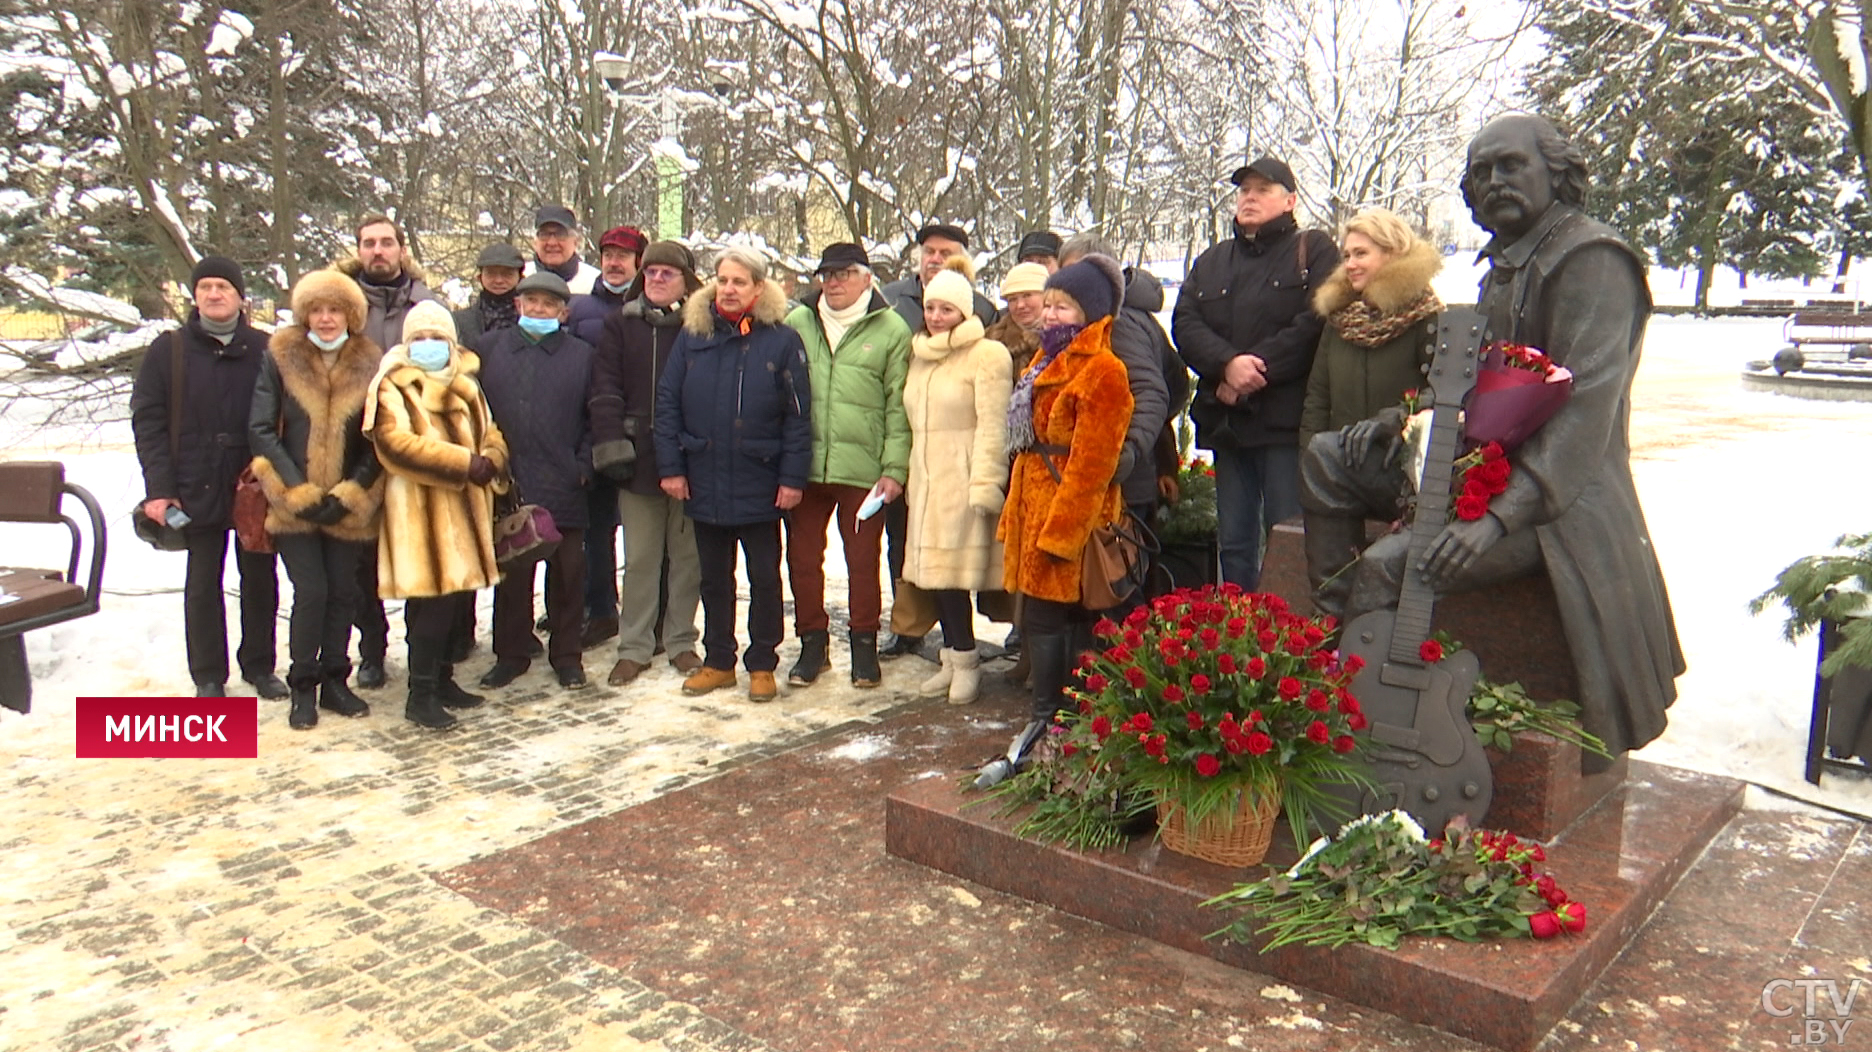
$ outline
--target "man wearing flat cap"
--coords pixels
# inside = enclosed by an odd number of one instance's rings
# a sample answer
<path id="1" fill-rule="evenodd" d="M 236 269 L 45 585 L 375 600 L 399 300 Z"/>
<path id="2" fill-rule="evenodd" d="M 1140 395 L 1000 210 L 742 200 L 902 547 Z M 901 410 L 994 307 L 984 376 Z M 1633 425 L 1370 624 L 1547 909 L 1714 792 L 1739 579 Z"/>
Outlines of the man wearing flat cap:
<path id="1" fill-rule="evenodd" d="M 1061 263 L 1062 238 L 1052 231 L 1043 230 L 1026 233 L 1022 238 L 1017 250 L 1017 263 L 1035 263 L 1044 267 L 1049 275 L 1058 270 Z"/>
<path id="2" fill-rule="evenodd" d="M 476 278 L 479 290 L 468 306 L 452 313 L 459 344 L 475 350 L 483 334 L 514 326 L 517 320 L 515 289 L 526 268 L 526 261 L 518 250 L 506 242 L 494 242 L 483 248 L 476 260 Z"/>
<path id="3" fill-rule="evenodd" d="M 907 475 L 911 436 L 903 402 L 911 331 L 875 286 L 867 252 L 855 243 L 827 245 L 815 271 L 820 288 L 806 294 L 785 322 L 801 335 L 811 375 L 813 455 L 805 493 L 788 521 L 787 555 L 801 654 L 788 679 L 793 686 L 810 685 L 829 667 L 829 618 L 825 607 L 823 563 L 829 524 L 835 520 L 849 576 L 851 680 L 856 687 L 876 687 L 881 681 L 876 642 L 883 608 L 879 574 L 884 515 L 858 522 L 856 513 L 874 487 L 898 504 Z"/>
<path id="4" fill-rule="evenodd" d="M 1197 445 L 1214 453 L 1223 580 L 1253 591 L 1258 586 L 1264 542 L 1272 525 L 1300 515 L 1298 431 L 1306 384 L 1324 322 L 1311 308 L 1312 293 L 1336 268 L 1340 255 L 1329 234 L 1301 230 L 1293 214 L 1298 201 L 1293 171 L 1277 157 L 1263 156 L 1230 175 L 1236 189 L 1233 237 L 1206 250 L 1193 264 L 1172 317 L 1176 350 L 1200 379 L 1191 414 L 1197 428 Z"/>
<path id="5" fill-rule="evenodd" d="M 923 286 L 941 272 L 944 264 L 950 257 L 968 252 L 970 245 L 969 233 L 953 224 L 935 223 L 923 226 L 917 233 L 918 267 L 916 272 L 884 286 L 881 293 L 897 311 L 912 333 L 923 326 Z M 991 301 L 976 290 L 974 301 L 976 316 L 990 323 L 996 316 L 996 311 Z"/>
<path id="6" fill-rule="evenodd" d="M 543 270 L 555 274 L 565 281 L 572 295 L 590 294 L 601 273 L 579 256 L 583 241 L 583 233 L 572 210 L 563 205 L 549 204 L 537 209 L 535 217 L 534 261 L 528 265 L 528 274 Z"/>

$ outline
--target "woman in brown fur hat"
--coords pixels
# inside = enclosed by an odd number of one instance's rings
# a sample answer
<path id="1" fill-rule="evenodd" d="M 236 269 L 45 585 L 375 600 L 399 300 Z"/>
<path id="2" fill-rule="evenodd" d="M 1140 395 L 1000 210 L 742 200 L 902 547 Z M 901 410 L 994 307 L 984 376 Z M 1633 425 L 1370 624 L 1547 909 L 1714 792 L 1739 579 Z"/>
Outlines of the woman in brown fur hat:
<path id="1" fill-rule="evenodd" d="M 1320 444 L 1345 447 L 1331 462 L 1363 465 L 1376 476 L 1398 469 L 1391 464 L 1391 448 L 1401 436 L 1404 415 L 1401 405 L 1403 392 L 1422 386 L 1434 346 L 1436 319 L 1444 307 L 1429 283 L 1441 267 L 1441 256 L 1389 210 L 1374 209 L 1359 213 L 1346 226 L 1341 264 L 1314 295 L 1314 310 L 1327 321 L 1308 381 L 1299 432 L 1300 449 Z M 1343 571 L 1365 545 L 1364 521 L 1308 507 L 1308 486 L 1302 485 L 1309 580 L 1327 610 L 1339 610 L 1351 581 Z M 1311 452 L 1302 458 L 1303 475 L 1317 459 Z"/>
<path id="2" fill-rule="evenodd" d="M 363 335 L 368 307 L 356 282 L 334 269 L 306 274 L 292 290 L 291 305 L 296 324 L 280 328 L 270 340 L 257 383 L 249 425 L 252 465 L 270 504 L 266 522 L 293 586 L 294 599 L 289 631 L 290 727 L 303 730 L 316 726 L 319 707 L 353 718 L 368 715 L 368 705 L 347 688 L 350 621 L 357 598 L 357 569 L 367 542 L 375 538 L 383 486 L 381 466 L 360 424 L 383 351 Z"/>

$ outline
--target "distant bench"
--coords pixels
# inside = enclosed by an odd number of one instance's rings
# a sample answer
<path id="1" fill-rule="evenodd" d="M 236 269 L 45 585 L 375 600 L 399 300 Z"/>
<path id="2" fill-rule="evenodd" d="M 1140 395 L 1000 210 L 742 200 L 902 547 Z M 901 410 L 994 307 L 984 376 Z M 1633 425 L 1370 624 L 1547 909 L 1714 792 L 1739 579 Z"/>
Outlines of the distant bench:
<path id="1" fill-rule="evenodd" d="M 1774 354 L 1773 363 L 1776 372 L 1783 375 L 1800 370 L 1833 372 L 1844 366 L 1857 370 L 1853 363 L 1864 361 L 1872 368 L 1872 311 L 1857 310 L 1852 303 L 1832 305 L 1827 309 L 1814 309 L 1816 305 L 1810 303 L 1809 308 L 1792 314 L 1784 324 L 1783 333 L 1788 345 Z"/>

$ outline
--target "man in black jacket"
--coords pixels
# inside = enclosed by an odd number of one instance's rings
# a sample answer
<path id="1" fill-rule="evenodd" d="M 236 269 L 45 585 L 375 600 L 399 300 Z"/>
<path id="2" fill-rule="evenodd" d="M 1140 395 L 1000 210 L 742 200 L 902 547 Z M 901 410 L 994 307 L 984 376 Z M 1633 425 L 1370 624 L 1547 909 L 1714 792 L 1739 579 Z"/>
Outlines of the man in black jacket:
<path id="1" fill-rule="evenodd" d="M 508 442 L 512 475 L 524 501 L 549 510 L 563 538 L 547 562 L 548 657 L 562 686 L 575 689 L 588 686 L 582 663 L 580 638 L 586 566 L 583 544 L 589 517 L 587 496 L 592 474 L 588 400 L 594 348 L 562 328 L 571 293 L 565 281 L 550 271 L 535 271 L 516 286 L 520 316 L 517 326 L 488 335 L 482 343 L 480 380 L 495 421 Z M 530 566 L 506 573 L 494 591 L 494 650 L 498 661 L 480 682 L 493 689 L 508 684 L 530 668 L 534 573 Z"/>
<path id="2" fill-rule="evenodd" d="M 1258 586 L 1263 546 L 1271 525 L 1300 515 L 1298 427 L 1309 373 L 1324 322 L 1311 308 L 1312 293 L 1336 268 L 1340 254 L 1329 235 L 1300 229 L 1293 215 L 1297 200 L 1292 170 L 1277 158 L 1266 156 L 1236 170 L 1231 178 L 1237 188 L 1233 237 L 1206 250 L 1191 268 L 1172 317 L 1176 350 L 1200 379 L 1192 412 L 1199 446 L 1214 451 L 1223 580 L 1251 590 Z"/>
<path id="3" fill-rule="evenodd" d="M 250 325 L 244 313 L 244 278 L 237 264 L 224 257 L 208 256 L 195 266 L 190 286 L 195 305 L 183 327 L 157 337 L 146 354 L 133 387 L 130 405 L 135 443 L 145 482 L 146 499 L 139 513 L 161 523 L 173 507 L 186 515 L 187 560 L 183 611 L 188 664 L 199 697 L 225 696 L 229 672 L 223 579 L 235 482 L 251 458 L 247 440 L 248 411 L 268 336 Z M 277 584 L 275 556 L 236 549 L 236 563 L 240 578 L 241 641 L 237 653 L 241 675 L 263 698 L 287 698 L 288 686 L 275 675 Z"/>
<path id="4" fill-rule="evenodd" d="M 526 264 L 520 252 L 507 242 L 494 242 L 485 247 L 476 259 L 476 275 L 480 290 L 468 306 L 453 312 L 458 342 L 465 347 L 476 349 L 484 334 L 516 325 L 515 287 L 521 278 Z"/>

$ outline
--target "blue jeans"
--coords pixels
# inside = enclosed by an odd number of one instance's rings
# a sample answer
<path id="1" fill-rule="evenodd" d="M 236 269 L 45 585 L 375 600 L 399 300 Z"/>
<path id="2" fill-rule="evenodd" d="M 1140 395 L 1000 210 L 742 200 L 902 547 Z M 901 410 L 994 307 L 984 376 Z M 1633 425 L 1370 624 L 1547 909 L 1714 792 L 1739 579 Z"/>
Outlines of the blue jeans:
<path id="1" fill-rule="evenodd" d="M 1223 580 L 1253 592 L 1258 586 L 1266 537 L 1273 525 L 1300 515 L 1299 450 L 1295 444 L 1214 450 L 1221 569 Z"/>

